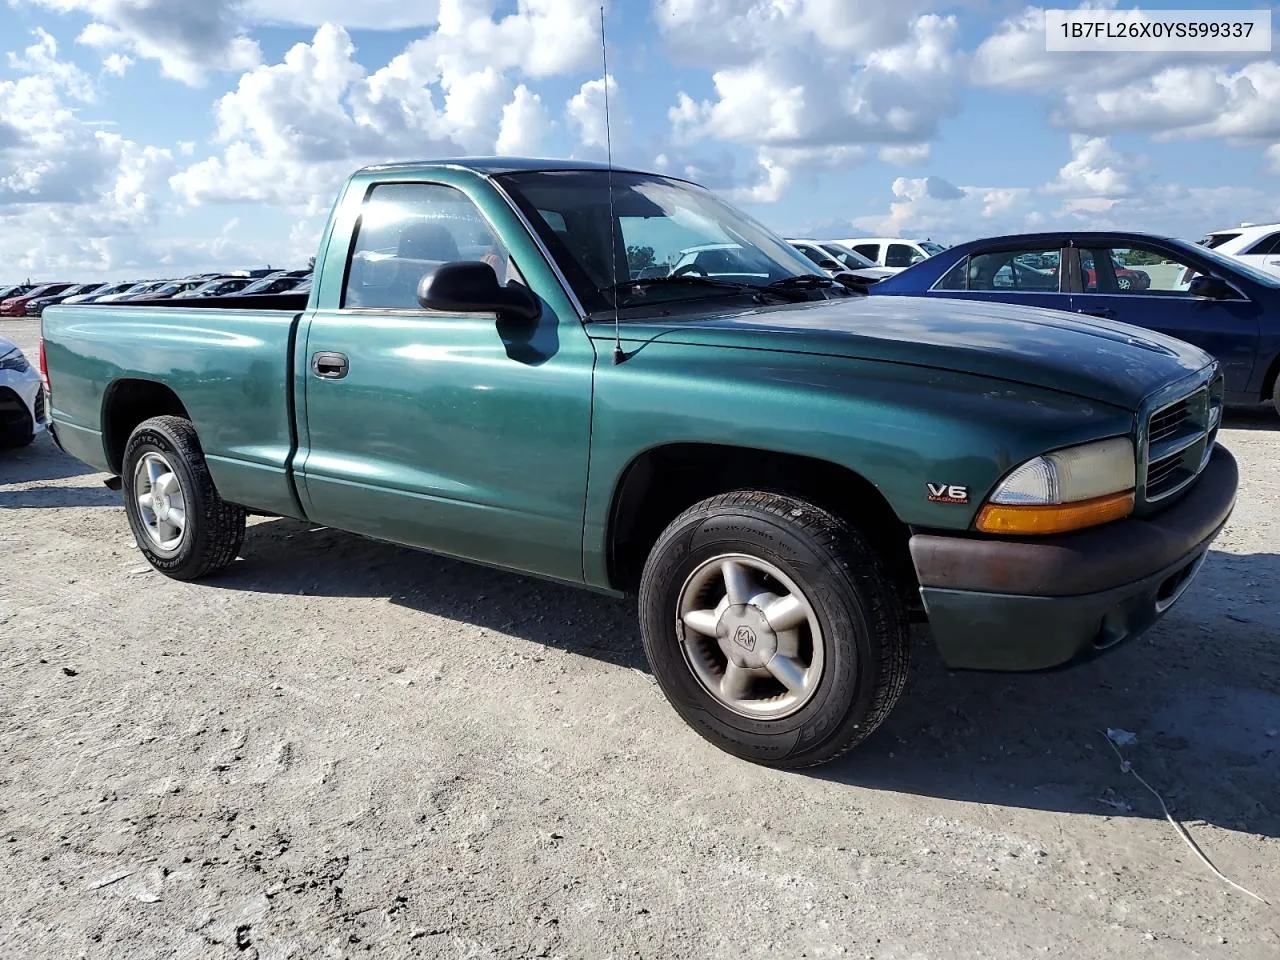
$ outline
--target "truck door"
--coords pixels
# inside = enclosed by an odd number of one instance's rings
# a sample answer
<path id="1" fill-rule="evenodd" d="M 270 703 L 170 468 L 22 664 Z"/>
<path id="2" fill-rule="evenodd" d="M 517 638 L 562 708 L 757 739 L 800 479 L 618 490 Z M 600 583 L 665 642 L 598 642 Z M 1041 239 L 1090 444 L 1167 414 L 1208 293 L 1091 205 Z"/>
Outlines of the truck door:
<path id="1" fill-rule="evenodd" d="M 323 289 L 299 354 L 299 381 L 304 383 L 298 475 L 308 515 L 318 524 L 509 568 L 580 582 L 594 349 L 548 267 L 519 236 L 526 263 L 518 262 L 498 237 L 520 228 L 512 212 L 467 183 L 390 182 L 374 184 L 360 198 L 340 294 L 326 310 Z M 450 314 L 422 309 L 415 294 L 422 276 L 444 262 L 485 259 L 496 265 L 500 279 L 525 283 L 544 304 L 536 329 L 509 331 L 491 314 Z M 333 292 L 344 264 L 330 255 L 325 285 Z M 346 242 L 338 220 L 331 245 Z M 512 219 L 496 228 L 491 216 L 504 214 Z"/>

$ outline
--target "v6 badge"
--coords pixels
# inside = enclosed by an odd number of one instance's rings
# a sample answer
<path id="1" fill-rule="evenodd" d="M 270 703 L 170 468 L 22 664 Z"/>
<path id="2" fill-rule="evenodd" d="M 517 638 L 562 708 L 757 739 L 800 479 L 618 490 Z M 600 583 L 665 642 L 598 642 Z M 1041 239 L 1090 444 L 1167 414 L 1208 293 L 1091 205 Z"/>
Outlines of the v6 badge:
<path id="1" fill-rule="evenodd" d="M 927 483 L 928 500 L 932 502 L 959 504 L 969 504 L 969 494 L 966 486 L 943 484 Z"/>

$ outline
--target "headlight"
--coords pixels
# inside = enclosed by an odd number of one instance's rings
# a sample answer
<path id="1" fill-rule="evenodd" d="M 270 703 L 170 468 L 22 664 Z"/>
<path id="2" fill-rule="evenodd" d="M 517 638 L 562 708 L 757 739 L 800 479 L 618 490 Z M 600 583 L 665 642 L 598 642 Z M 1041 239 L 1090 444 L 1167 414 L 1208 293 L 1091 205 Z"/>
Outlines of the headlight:
<path id="1" fill-rule="evenodd" d="M 27 372 L 30 368 L 29 364 L 20 350 L 14 350 L 0 357 L 0 370 L 12 370 L 21 373 Z"/>
<path id="2" fill-rule="evenodd" d="M 1130 438 L 1113 438 L 1039 456 L 1022 464 L 1005 477 L 988 498 L 976 521 L 977 529 L 986 533 L 1042 535 L 1060 533 L 1106 523 L 1130 515 L 1135 503 L 1135 453 Z"/>

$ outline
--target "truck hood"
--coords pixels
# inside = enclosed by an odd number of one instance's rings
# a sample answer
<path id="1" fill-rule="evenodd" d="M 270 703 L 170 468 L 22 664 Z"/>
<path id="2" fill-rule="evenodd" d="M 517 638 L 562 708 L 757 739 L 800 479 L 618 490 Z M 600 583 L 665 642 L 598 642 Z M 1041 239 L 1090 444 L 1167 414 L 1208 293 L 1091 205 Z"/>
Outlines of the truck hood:
<path id="1" fill-rule="evenodd" d="M 702 312 L 661 319 L 623 320 L 620 331 L 624 340 L 678 342 L 698 345 L 773 350 L 903 364 L 983 376 L 1045 388 L 1135 411 L 1151 392 L 1205 368 L 1213 358 L 1195 346 L 1139 327 L 1060 311 L 991 302 L 893 296 L 847 298 L 728 311 Z M 612 338 L 612 322 L 591 323 L 592 337 Z"/>

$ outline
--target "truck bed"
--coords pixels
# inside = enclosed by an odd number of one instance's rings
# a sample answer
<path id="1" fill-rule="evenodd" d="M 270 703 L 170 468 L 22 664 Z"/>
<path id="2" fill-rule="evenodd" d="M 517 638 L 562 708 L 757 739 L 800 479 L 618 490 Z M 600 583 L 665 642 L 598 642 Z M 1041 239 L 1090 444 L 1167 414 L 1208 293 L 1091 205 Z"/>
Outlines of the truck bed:
<path id="1" fill-rule="evenodd" d="M 300 510 L 288 469 L 296 445 L 292 374 L 295 331 L 307 298 L 275 296 L 154 301 L 135 304 L 56 306 L 46 311 L 42 325 L 48 367 L 51 372 L 52 413 L 59 441 L 67 452 L 104 471 L 117 473 L 125 439 L 104 432 L 107 411 L 159 383 L 168 388 L 196 427 L 215 483 L 224 498 L 285 515 L 298 515 Z"/>

